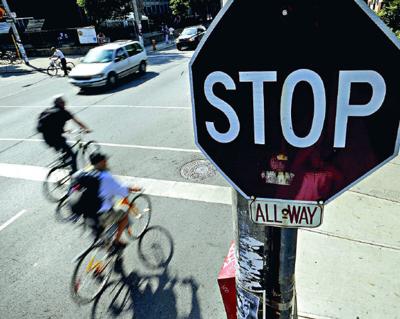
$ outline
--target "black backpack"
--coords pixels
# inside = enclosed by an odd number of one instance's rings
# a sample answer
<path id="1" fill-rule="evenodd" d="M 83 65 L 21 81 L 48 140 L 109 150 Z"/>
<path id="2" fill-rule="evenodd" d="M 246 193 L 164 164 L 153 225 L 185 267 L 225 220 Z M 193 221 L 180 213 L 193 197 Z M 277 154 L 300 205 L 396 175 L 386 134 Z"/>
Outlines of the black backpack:
<path id="1" fill-rule="evenodd" d="M 48 134 L 57 129 L 57 122 L 58 122 L 57 118 L 57 114 L 59 110 L 53 107 L 45 109 L 43 112 L 40 113 L 37 124 L 37 131 L 44 134 Z"/>
<path id="2" fill-rule="evenodd" d="M 102 201 L 99 196 L 100 180 L 99 175 L 101 174 L 97 171 L 79 171 L 72 175 L 71 183 L 68 194 L 68 202 L 72 212 L 78 216 L 82 216 L 85 218 L 96 218 L 97 213 L 101 207 Z"/>

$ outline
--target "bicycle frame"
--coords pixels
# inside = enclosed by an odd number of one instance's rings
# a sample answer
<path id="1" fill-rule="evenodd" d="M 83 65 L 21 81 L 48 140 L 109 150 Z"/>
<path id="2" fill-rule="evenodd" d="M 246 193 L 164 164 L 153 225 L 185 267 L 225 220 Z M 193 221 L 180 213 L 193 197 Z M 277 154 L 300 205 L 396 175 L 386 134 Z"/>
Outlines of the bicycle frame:
<path id="1" fill-rule="evenodd" d="M 72 149 L 79 148 L 77 149 L 78 153 L 79 151 L 83 146 L 84 142 L 82 136 L 84 132 L 83 130 L 75 130 L 70 132 L 71 134 L 75 134 L 77 136 L 77 140 L 68 140 L 68 142 L 72 142 L 72 145 L 70 145 Z M 47 167 L 51 168 L 56 166 L 65 167 L 69 165 L 66 161 L 68 158 L 67 158 L 65 153 L 60 154 L 62 155 L 58 155 L 58 157 L 53 161 L 49 164 L 48 163 Z"/>
<path id="2" fill-rule="evenodd" d="M 73 264 L 77 262 L 93 247 L 97 245 L 101 245 L 102 246 L 112 241 L 113 238 L 117 230 L 118 225 L 119 224 L 115 223 L 111 225 L 106 229 L 100 233 L 96 235 L 96 236 L 92 244 L 80 254 L 76 257 L 73 260 Z M 131 212 L 131 211 L 134 206 L 134 201 L 141 196 L 141 195 L 145 192 L 141 191 L 134 195 L 132 199 L 129 199 L 129 196 L 122 199 L 121 202 L 122 205 L 126 205 L 129 207 L 127 213 L 126 211 L 126 215 L 132 214 L 134 215 L 136 214 Z M 86 222 L 82 223 L 86 229 Z"/>

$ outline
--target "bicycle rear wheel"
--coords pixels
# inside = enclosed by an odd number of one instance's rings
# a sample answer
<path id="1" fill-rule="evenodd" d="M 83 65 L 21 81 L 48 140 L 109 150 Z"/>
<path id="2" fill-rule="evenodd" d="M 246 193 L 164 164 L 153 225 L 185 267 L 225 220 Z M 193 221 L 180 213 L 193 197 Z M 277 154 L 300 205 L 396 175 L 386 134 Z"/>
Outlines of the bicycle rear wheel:
<path id="1" fill-rule="evenodd" d="M 71 295 L 74 301 L 79 304 L 86 304 L 91 302 L 102 292 L 111 276 L 115 259 L 118 255 L 110 255 L 102 245 L 99 244 L 92 247 L 80 257 L 78 262 L 74 270 L 71 281 Z"/>
<path id="2" fill-rule="evenodd" d="M 75 64 L 71 62 L 67 62 L 66 65 L 68 73 L 75 67 Z"/>
<path id="3" fill-rule="evenodd" d="M 96 141 L 91 140 L 91 141 L 86 142 L 80 149 L 79 156 L 78 154 L 81 168 L 83 168 L 90 164 L 90 158 L 89 158 L 91 153 L 100 151 L 100 147 Z"/>
<path id="4" fill-rule="evenodd" d="M 68 192 L 71 175 L 70 177 L 70 171 L 63 167 L 56 166 L 52 168 L 48 173 L 44 182 L 43 183 L 43 192 L 45 196 L 49 201 L 54 202 L 58 202 L 64 198 L 65 198 Z"/>
<path id="5" fill-rule="evenodd" d="M 58 72 L 58 68 L 55 66 L 50 66 L 47 68 L 47 72 L 49 76 L 56 76 Z"/>
<path id="6" fill-rule="evenodd" d="M 130 204 L 132 207 L 129 213 L 129 224 L 131 232 L 130 236 L 133 241 L 141 237 L 148 227 L 150 222 L 151 216 L 151 212 L 152 208 L 151 203 L 149 196 L 142 194 L 138 194 L 131 200 Z"/>

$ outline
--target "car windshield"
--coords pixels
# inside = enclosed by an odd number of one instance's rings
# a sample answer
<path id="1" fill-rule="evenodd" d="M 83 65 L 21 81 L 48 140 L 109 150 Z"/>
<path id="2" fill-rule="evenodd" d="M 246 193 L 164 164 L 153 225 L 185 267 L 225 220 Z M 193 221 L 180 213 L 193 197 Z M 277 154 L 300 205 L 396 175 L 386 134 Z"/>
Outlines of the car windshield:
<path id="1" fill-rule="evenodd" d="M 182 35 L 195 35 L 197 33 L 197 29 L 195 28 L 186 28 L 188 29 L 184 29 L 182 33 Z"/>
<path id="2" fill-rule="evenodd" d="M 82 62 L 83 63 L 107 63 L 112 61 L 113 54 L 113 50 L 90 50 L 84 58 Z"/>

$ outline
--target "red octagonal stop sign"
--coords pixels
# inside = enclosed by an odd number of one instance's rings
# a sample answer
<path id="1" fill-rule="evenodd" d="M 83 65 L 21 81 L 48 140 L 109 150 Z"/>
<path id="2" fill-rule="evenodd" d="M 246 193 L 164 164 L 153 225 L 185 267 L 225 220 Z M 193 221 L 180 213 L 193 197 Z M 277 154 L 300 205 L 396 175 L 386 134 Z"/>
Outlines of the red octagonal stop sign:
<path id="1" fill-rule="evenodd" d="M 235 188 L 247 198 L 307 201 L 329 201 L 379 167 L 397 155 L 400 109 L 400 71 L 399 41 L 372 11 L 361 1 L 293 1 L 258 1 L 236 0 L 228 3 L 214 21 L 193 57 L 190 66 L 194 121 L 196 144 Z"/>

